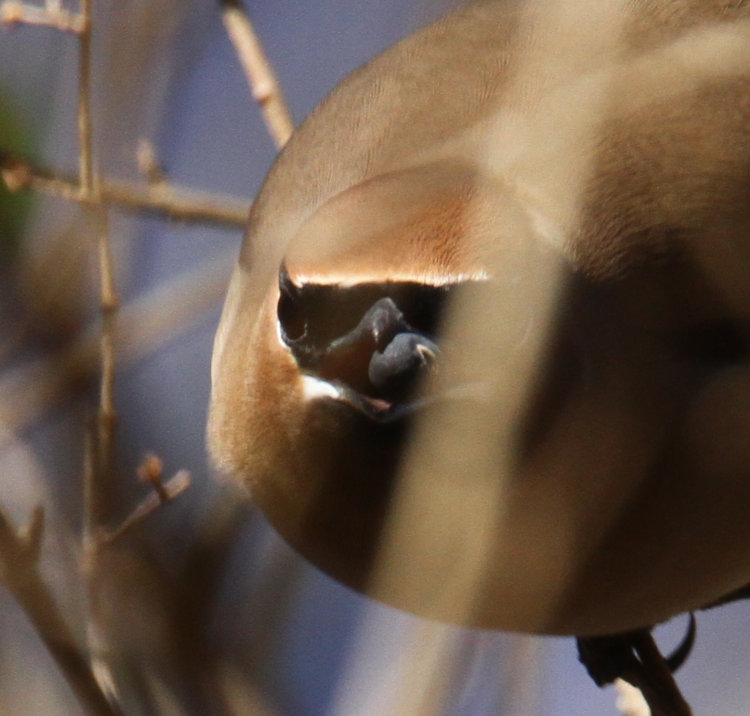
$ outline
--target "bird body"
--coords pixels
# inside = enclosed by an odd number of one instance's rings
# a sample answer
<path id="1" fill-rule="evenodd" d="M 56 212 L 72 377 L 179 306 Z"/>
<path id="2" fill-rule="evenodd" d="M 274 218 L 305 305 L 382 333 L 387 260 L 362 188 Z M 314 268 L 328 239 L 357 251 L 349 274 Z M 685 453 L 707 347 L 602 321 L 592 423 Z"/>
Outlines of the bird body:
<path id="1" fill-rule="evenodd" d="M 281 153 L 256 200 L 216 337 L 208 441 L 218 468 L 240 477 L 279 532 L 307 558 L 343 583 L 418 614 L 484 627 L 548 633 L 603 634 L 649 625 L 711 601 L 750 582 L 750 364 L 750 52 L 750 4 L 709 0 L 483 0 L 456 11 L 399 43 L 345 79 L 302 125 Z"/>

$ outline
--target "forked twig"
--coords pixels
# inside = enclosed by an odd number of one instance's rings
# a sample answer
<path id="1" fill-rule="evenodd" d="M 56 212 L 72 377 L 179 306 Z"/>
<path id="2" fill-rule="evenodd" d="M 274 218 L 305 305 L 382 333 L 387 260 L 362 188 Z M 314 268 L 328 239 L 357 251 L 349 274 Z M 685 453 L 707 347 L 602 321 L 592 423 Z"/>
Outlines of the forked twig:
<path id="1" fill-rule="evenodd" d="M 4 514 L 0 511 L 0 580 L 8 589 L 29 618 L 39 636 L 55 660 L 65 678 L 84 707 L 91 713 L 111 716 L 120 713 L 108 700 L 93 675 L 86 655 L 80 650 L 53 597 L 40 575 L 38 568 L 39 545 L 43 527 L 43 511 L 38 507 L 34 512 L 25 536 L 18 533 Z"/>
<path id="2" fill-rule="evenodd" d="M 0 570 L 9 588 L 23 606 L 83 704 L 91 713 L 119 714 L 110 685 L 114 684 L 108 666 L 101 658 L 102 637 L 97 626 L 96 587 L 99 569 L 98 548 L 108 545 L 185 490 L 191 482 L 187 471 L 180 471 L 165 483 L 161 483 L 161 464 L 155 469 L 153 459 L 142 472 L 154 488 L 117 529 L 108 534 L 101 528 L 104 489 L 112 473 L 116 420 L 114 396 L 115 364 L 115 322 L 119 306 L 110 244 L 108 212 L 111 208 L 157 213 L 184 220 L 238 226 L 245 225 L 249 207 L 245 202 L 233 201 L 169 185 L 162 176 L 148 171 L 146 184 L 138 184 L 104 178 L 98 175 L 93 145 L 91 98 L 91 25 L 93 0 L 80 0 L 79 13 L 66 12 L 58 1 L 49 0 L 44 8 L 13 0 L 0 3 L 0 20 L 10 24 L 43 25 L 75 33 L 79 46 L 79 71 L 77 128 L 79 147 L 78 177 L 72 178 L 44 169 L 0 150 L 0 170 L 10 190 L 30 189 L 80 203 L 93 215 L 97 228 L 97 253 L 100 281 L 101 331 L 99 335 L 101 378 L 98 411 L 88 428 L 84 477 L 84 529 L 83 538 L 84 574 L 88 588 L 88 653 L 78 650 L 53 598 L 40 578 L 36 562 L 39 550 L 41 518 L 32 524 L 27 540 L 18 536 L 0 514 Z M 273 72 L 239 3 L 225 2 L 224 20 L 252 81 L 253 94 L 261 106 L 266 123 L 278 146 L 283 146 L 294 128 Z"/>
<path id="3" fill-rule="evenodd" d="M 190 473 L 185 470 L 180 470 L 165 483 L 160 483 L 160 489 L 150 492 L 121 524 L 114 530 L 110 532 L 101 532 L 97 537 L 97 546 L 105 546 L 112 544 L 159 509 L 163 505 L 173 500 L 190 487 L 191 481 Z"/>
<path id="4" fill-rule="evenodd" d="M 623 675 L 626 680 L 640 689 L 651 710 L 651 716 L 692 716 L 692 711 L 684 699 L 664 658 L 658 648 L 649 630 L 639 630 L 633 634 L 633 648 L 641 663 L 641 667 Z"/>

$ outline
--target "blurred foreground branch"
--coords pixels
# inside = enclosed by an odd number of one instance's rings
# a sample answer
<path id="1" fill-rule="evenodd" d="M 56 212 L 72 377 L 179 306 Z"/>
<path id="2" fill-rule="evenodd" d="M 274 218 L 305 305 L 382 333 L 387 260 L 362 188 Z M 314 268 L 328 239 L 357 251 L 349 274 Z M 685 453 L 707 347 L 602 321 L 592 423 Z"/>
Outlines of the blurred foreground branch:
<path id="1" fill-rule="evenodd" d="M 219 301 L 225 292 L 227 274 L 231 267 L 235 251 L 228 251 L 217 259 L 185 273 L 124 305 L 120 312 L 116 348 L 121 364 L 131 364 L 147 355 L 191 326 Z M 11 435 L 27 429 L 69 395 L 69 387 L 89 378 L 95 369 L 98 355 L 98 323 L 85 328 L 71 345 L 0 376 L 0 394 L 4 395 L 0 407 L 0 425 Z M 0 449 L 4 439 L 0 436 Z"/>
<path id="2" fill-rule="evenodd" d="M 27 537 L 20 536 L 0 512 L 0 577 L 26 613 L 87 712 L 102 714 L 119 714 L 121 684 L 114 677 L 123 664 L 121 655 L 111 648 L 103 605 L 108 608 L 102 587 L 110 576 L 104 562 L 106 548 L 188 488 L 191 476 L 183 469 L 162 484 L 162 467 L 159 459 L 149 455 L 138 472 L 153 488 L 116 529 L 108 530 L 104 525 L 106 487 L 117 475 L 113 462 L 117 417 L 114 395 L 116 366 L 161 342 L 218 299 L 224 290 L 229 263 L 222 259 L 183 278 L 120 310 L 110 241 L 109 211 L 114 209 L 142 214 L 154 214 L 178 220 L 243 228 L 250 210 L 248 203 L 169 184 L 149 144 L 140 147 L 137 160 L 146 181 L 132 182 L 100 176 L 94 149 L 93 111 L 91 107 L 93 0 L 79 0 L 77 13 L 63 8 L 61 0 L 47 0 L 43 7 L 15 0 L 0 1 L 0 21 L 7 26 L 40 25 L 74 34 L 79 53 L 77 107 L 78 175 L 66 175 L 0 149 L 0 175 L 10 191 L 26 190 L 79 203 L 97 226 L 96 248 L 99 272 L 99 316 L 73 346 L 0 378 L 4 399 L 0 411 L 0 423 L 10 436 L 32 423 L 74 383 L 92 377 L 98 364 L 100 377 L 98 409 L 87 428 L 84 473 L 82 556 L 80 577 L 86 585 L 86 598 L 83 608 L 86 630 L 86 647 L 79 647 L 37 569 L 43 514 L 37 510 Z M 278 147 L 284 146 L 294 127 L 274 73 L 240 3 L 222 2 L 222 17 L 250 81 L 252 93 L 262 110 L 266 125 Z"/>
<path id="3" fill-rule="evenodd" d="M 37 633 L 55 660 L 64 676 L 84 706 L 93 714 L 119 714 L 119 710 L 110 704 L 93 675 L 87 658 L 79 648 L 56 603 L 38 571 L 39 547 L 43 530 L 44 514 L 41 507 L 37 507 L 24 534 L 19 534 L 4 514 L 0 511 L 0 580 L 12 594 L 33 625 Z"/>
<path id="4" fill-rule="evenodd" d="M 47 0 L 45 7 L 41 7 L 17 0 L 5 0 L 0 6 L 0 24 L 11 26 L 19 24 L 51 27 L 60 31 L 81 34 L 84 30 L 85 24 L 83 14 L 66 11 L 58 0 Z"/>

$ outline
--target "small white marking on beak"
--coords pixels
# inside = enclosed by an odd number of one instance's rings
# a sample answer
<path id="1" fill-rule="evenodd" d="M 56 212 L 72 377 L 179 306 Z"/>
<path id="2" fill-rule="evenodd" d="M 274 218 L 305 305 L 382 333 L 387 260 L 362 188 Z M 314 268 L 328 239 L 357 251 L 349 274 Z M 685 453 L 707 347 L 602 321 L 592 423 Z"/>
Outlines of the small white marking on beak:
<path id="1" fill-rule="evenodd" d="M 437 357 L 436 353 L 426 346 L 422 344 L 418 344 L 416 347 L 423 365 L 433 365 L 437 362 Z"/>
<path id="2" fill-rule="evenodd" d="M 329 382 L 309 375 L 302 375 L 303 394 L 304 400 L 309 401 L 326 397 L 334 399 L 341 399 L 342 395 L 340 390 L 336 386 Z"/>

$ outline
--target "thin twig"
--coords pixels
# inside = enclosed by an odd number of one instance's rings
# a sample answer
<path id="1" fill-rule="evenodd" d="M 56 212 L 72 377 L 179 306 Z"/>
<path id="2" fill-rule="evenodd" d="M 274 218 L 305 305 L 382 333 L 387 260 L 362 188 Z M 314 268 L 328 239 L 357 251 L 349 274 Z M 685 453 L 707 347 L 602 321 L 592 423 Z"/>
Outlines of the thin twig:
<path id="1" fill-rule="evenodd" d="M 225 27 L 237 53 L 246 75 L 253 97 L 260 106 L 268 130 L 279 149 L 285 145 L 295 128 L 290 113 L 274 71 L 265 53 L 248 14 L 239 0 L 220 0 L 222 8 L 222 16 Z"/>
<path id="2" fill-rule="evenodd" d="M 167 482 L 162 484 L 163 493 L 159 494 L 155 491 L 149 493 L 125 520 L 112 532 L 100 532 L 97 538 L 97 546 L 109 546 L 127 532 L 142 522 L 167 502 L 172 501 L 190 487 L 191 481 L 190 473 L 185 470 L 180 470 L 171 478 Z"/>
<path id="3" fill-rule="evenodd" d="M 94 421 L 88 421 L 84 432 L 83 473 L 83 531 L 84 559 L 88 558 L 90 547 L 94 542 L 94 537 L 99 521 L 99 506 L 97 502 L 98 492 L 96 484 L 97 474 L 97 465 L 99 453 L 99 431 Z"/>
<path id="4" fill-rule="evenodd" d="M 79 179 L 83 195 L 88 197 L 92 196 L 94 177 L 92 143 L 93 145 L 91 114 L 91 28 L 92 0 L 80 0 L 81 30 L 78 34 L 79 44 L 79 71 L 77 117 L 77 124 L 79 148 Z"/>
<path id="5" fill-rule="evenodd" d="M 114 394 L 116 360 L 115 355 L 115 332 L 119 300 L 116 292 L 109 231 L 109 224 L 106 209 L 100 207 L 95 209 L 98 221 L 97 250 L 100 281 L 100 303 L 102 319 L 100 339 L 101 372 L 100 381 L 100 396 L 98 414 L 99 444 L 99 456 L 97 482 L 108 481 L 111 476 L 115 448 L 114 444 L 117 419 Z"/>
<path id="6" fill-rule="evenodd" d="M 30 531 L 34 536 L 30 541 L 21 538 L 4 514 L 0 511 L 0 575 L 2 581 L 22 608 L 73 690 L 83 707 L 90 713 L 111 716 L 120 712 L 109 702 L 93 676 L 86 657 L 77 646 L 72 634 L 53 597 L 40 575 L 37 562 L 38 552 L 37 544 L 40 537 L 41 527 L 40 511 L 36 510 Z"/>
<path id="7" fill-rule="evenodd" d="M 86 633 L 90 656 L 90 668 L 100 687 L 116 699 L 116 687 L 108 655 L 108 645 L 100 624 L 99 599 L 100 565 L 91 537 L 98 532 L 108 489 L 113 476 L 117 416 L 114 398 L 115 364 L 115 328 L 119 300 L 116 293 L 110 236 L 108 210 L 101 202 L 100 189 L 94 158 L 91 95 L 92 14 L 94 0 L 80 0 L 82 28 L 78 34 L 79 48 L 79 64 L 77 122 L 79 153 L 79 181 L 82 199 L 88 202 L 88 209 L 95 219 L 101 314 L 100 353 L 101 375 L 96 427 L 88 441 L 90 466 L 85 472 L 86 484 L 84 488 L 84 522 L 86 526 L 83 536 L 84 573 L 87 589 Z"/>
<path id="8" fill-rule="evenodd" d="M 43 8 L 16 0 L 5 0 L 0 6 L 0 25 L 13 26 L 18 24 L 50 27 L 60 31 L 69 32 L 79 34 L 84 31 L 84 22 L 81 14 L 67 11 L 59 6 L 50 6 Z"/>
<path id="9" fill-rule="evenodd" d="M 196 269 L 190 270 L 128 303 L 120 311 L 116 347 L 119 363 L 130 364 L 146 356 L 200 320 L 208 310 L 213 309 L 225 294 L 227 278 L 235 259 L 235 251 L 227 249 L 219 258 Z M 93 323 L 71 345 L 44 358 L 26 363 L 12 371 L 0 372 L 0 425 L 10 434 L 21 432 L 35 423 L 46 411 L 55 406 L 71 394 L 71 389 L 93 374 L 98 353 L 99 327 Z M 3 446 L 3 440 L 0 436 L 0 450 Z"/>
<path id="10" fill-rule="evenodd" d="M 97 253 L 100 281 L 101 329 L 99 339 L 101 366 L 100 399 L 95 423 L 87 430 L 86 463 L 84 469 L 84 498 L 83 567 L 87 588 L 87 630 L 88 656 L 78 652 L 51 596 L 47 593 L 36 569 L 42 520 L 33 521 L 27 541 L 23 543 L 6 522 L 0 522 L 0 574 L 17 597 L 86 707 L 94 713 L 117 713 L 115 706 L 109 703 L 106 693 L 114 694 L 114 681 L 105 651 L 107 646 L 99 627 L 97 602 L 100 567 L 96 546 L 102 518 L 103 494 L 112 473 L 116 417 L 114 394 L 115 366 L 115 322 L 119 304 L 115 283 L 107 213 L 109 204 L 132 205 L 134 191 L 118 196 L 118 186 L 115 182 L 104 188 L 97 174 L 93 143 L 91 96 L 92 0 L 80 0 L 80 11 L 74 20 L 65 16 L 59 3 L 50 1 L 44 10 L 22 3 L 5 2 L 0 5 L 0 19 L 10 23 L 47 24 L 60 29 L 76 29 L 79 46 L 77 132 L 79 148 L 79 170 L 75 181 L 36 171 L 27 163 L 10 158 L 0 152 L 0 168 L 10 189 L 32 188 L 83 203 L 97 222 Z M 183 471 L 162 486 L 160 467 L 156 475 L 149 474 L 155 489 L 108 539 L 113 539 L 144 519 L 158 507 L 187 488 L 190 477 Z M 146 186 L 146 202 L 154 210 L 170 214 L 175 198 L 164 181 Z M 248 211 L 243 204 L 239 214 L 232 217 L 232 223 L 244 224 Z M 62 626 L 49 638 L 49 619 L 55 628 Z M 34 596 L 28 590 L 33 590 L 41 609 L 29 602 Z M 193 205 L 187 215 L 195 216 Z M 10 557 L 3 561 L 3 552 Z"/>
<path id="11" fill-rule="evenodd" d="M 249 212 L 249 204 L 240 200 L 218 196 L 163 182 L 145 184 L 101 177 L 99 181 L 97 201 L 105 206 L 138 213 L 151 213 L 182 221 L 212 224 L 241 228 L 246 225 Z M 80 183 L 75 179 L 32 164 L 25 159 L 0 151 L 0 171 L 7 187 L 10 191 L 29 190 L 51 196 L 85 204 L 91 203 L 91 198 L 85 194 Z"/>
<path id="12" fill-rule="evenodd" d="M 118 180 L 103 180 L 100 190 L 101 199 L 104 204 L 116 206 L 121 209 L 141 213 L 151 213 L 186 222 L 198 222 L 228 226 L 234 228 L 244 228 L 247 223 L 250 205 L 246 201 L 218 196 L 188 188 L 165 183 L 144 185 Z"/>
<path id="13" fill-rule="evenodd" d="M 81 198 L 88 203 L 96 221 L 96 240 L 100 281 L 100 304 L 102 319 L 100 338 L 101 379 L 100 388 L 100 399 L 95 430 L 89 429 L 87 440 L 84 493 L 84 551 L 88 555 L 90 537 L 97 530 L 101 507 L 102 482 L 108 476 L 111 466 L 110 459 L 113 453 L 114 425 L 115 415 L 113 397 L 114 365 L 113 340 L 113 314 L 117 305 L 109 245 L 108 223 L 105 210 L 100 206 L 98 194 L 94 190 L 93 146 L 91 112 L 91 28 L 92 0 L 80 0 L 80 12 L 84 29 L 79 34 L 79 62 L 77 124 L 79 151 L 79 174 L 78 181 Z M 93 567 L 87 559 L 87 570 L 93 571 Z"/>
<path id="14" fill-rule="evenodd" d="M 640 689 L 651 710 L 651 716 L 692 716 L 692 711 L 684 699 L 664 658 L 660 652 L 649 630 L 644 629 L 633 633 L 633 648 L 639 659 L 641 666 L 632 673 L 622 675 L 626 680 Z"/>

